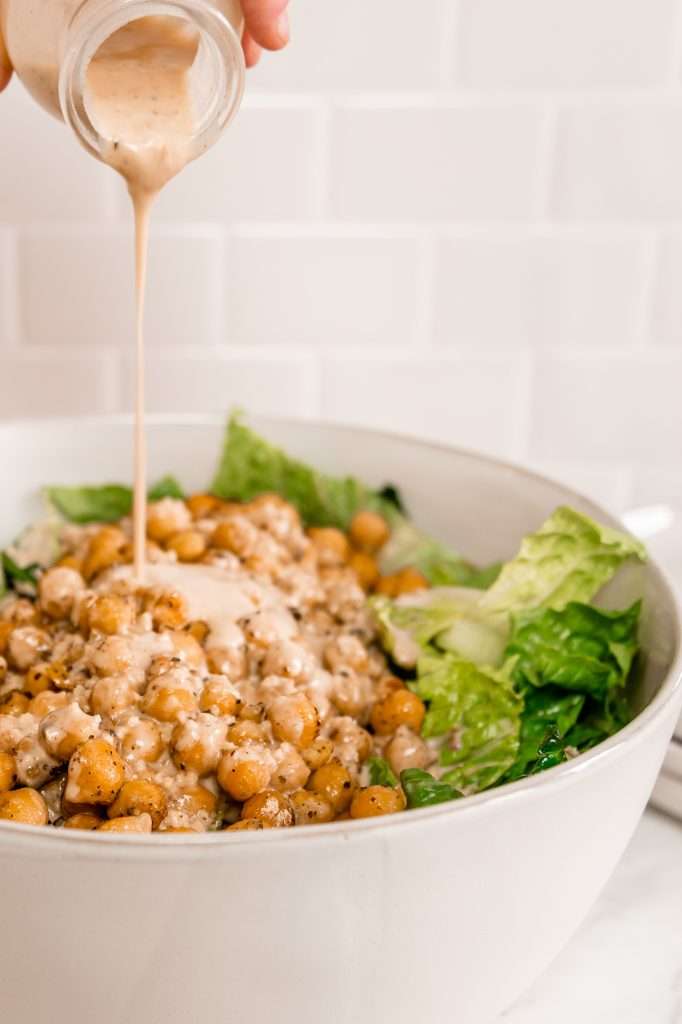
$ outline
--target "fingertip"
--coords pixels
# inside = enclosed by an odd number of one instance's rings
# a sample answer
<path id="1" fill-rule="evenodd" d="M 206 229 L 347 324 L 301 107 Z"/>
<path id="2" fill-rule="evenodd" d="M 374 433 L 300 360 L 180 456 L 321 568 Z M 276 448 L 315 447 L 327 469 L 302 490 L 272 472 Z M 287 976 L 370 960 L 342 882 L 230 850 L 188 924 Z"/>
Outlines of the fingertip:
<path id="1" fill-rule="evenodd" d="M 242 44 L 245 58 L 246 68 L 254 67 L 258 62 L 262 52 L 261 48 L 254 40 L 248 32 L 245 32 L 242 39 Z"/>
<path id="2" fill-rule="evenodd" d="M 286 12 L 287 0 L 242 0 L 242 5 L 247 30 L 251 37 L 262 47 L 269 50 L 278 50 L 285 46 L 289 40 L 289 20 Z"/>

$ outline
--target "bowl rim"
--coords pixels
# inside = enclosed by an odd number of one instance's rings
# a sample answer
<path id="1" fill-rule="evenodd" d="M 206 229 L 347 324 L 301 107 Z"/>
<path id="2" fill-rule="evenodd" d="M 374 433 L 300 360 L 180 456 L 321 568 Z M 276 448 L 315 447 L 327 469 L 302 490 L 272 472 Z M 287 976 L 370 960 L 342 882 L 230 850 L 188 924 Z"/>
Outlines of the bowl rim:
<path id="1" fill-rule="evenodd" d="M 647 565 L 668 600 L 674 621 L 675 633 L 672 661 L 659 689 L 650 702 L 622 729 L 592 749 L 543 773 L 528 777 L 457 800 L 412 810 L 408 813 L 364 819 L 348 820 L 298 828 L 235 832 L 228 840 L 219 832 L 173 834 L 171 843 L 162 833 L 134 834 L 58 829 L 0 821 L 0 846 L 11 840 L 24 845 L 64 843 L 75 852 L 109 856 L 112 846 L 117 847 L 116 856 L 135 856 L 143 850 L 145 859 L 172 859 L 186 855 L 223 854 L 237 846 L 260 843 L 274 844 L 357 839 L 370 833 L 416 828 L 420 825 L 446 816 L 479 815 L 504 802 L 528 798 L 539 789 L 555 791 L 570 784 L 596 764 L 619 755 L 628 743 L 648 732 L 676 698 L 682 696 L 682 604 L 665 573 L 654 559 L 649 559 Z M 311 417 L 284 417 L 253 414 L 248 418 L 257 424 L 277 426 L 283 424 L 363 434 L 451 454 L 529 479 L 559 487 L 565 494 L 591 507 L 595 514 L 626 529 L 618 517 L 604 509 L 590 497 L 552 477 L 507 459 L 446 443 L 399 432 Z M 0 434 L 14 431 L 62 429 L 79 425 L 133 427 L 133 415 L 121 413 L 39 418 L 16 418 L 0 422 Z M 227 422 L 226 415 L 195 413 L 150 413 L 144 418 L 147 426 L 192 426 L 219 427 Z"/>

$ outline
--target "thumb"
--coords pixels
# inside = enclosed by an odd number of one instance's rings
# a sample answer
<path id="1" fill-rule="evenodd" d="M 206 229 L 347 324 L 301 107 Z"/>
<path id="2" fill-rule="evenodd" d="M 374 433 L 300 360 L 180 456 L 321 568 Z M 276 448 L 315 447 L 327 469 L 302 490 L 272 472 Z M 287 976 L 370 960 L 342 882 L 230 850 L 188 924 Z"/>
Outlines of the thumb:
<path id="1" fill-rule="evenodd" d="M 2 91 L 9 81 L 12 73 L 12 69 L 4 42 L 0 34 L 0 91 Z"/>
<path id="2" fill-rule="evenodd" d="M 286 12 L 287 0 L 242 0 L 242 7 L 245 19 L 246 29 L 254 42 L 269 50 L 276 50 L 285 46 L 289 39 L 289 30 L 288 17 Z"/>

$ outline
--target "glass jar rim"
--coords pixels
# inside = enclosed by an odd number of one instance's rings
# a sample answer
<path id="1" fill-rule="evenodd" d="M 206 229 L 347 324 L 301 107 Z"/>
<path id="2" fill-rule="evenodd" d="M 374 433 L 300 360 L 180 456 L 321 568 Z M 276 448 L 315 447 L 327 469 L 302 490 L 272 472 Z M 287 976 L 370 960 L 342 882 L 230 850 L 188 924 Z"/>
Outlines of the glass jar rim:
<path id="1" fill-rule="evenodd" d="M 85 0 L 78 8 L 66 30 L 62 45 L 63 52 L 58 83 L 59 100 L 63 118 L 86 148 L 96 156 L 100 156 L 106 141 L 98 131 L 91 118 L 85 100 L 86 67 L 98 49 L 112 34 L 132 22 L 148 16 L 172 16 L 183 20 L 195 27 L 206 42 L 219 72 L 220 87 L 216 89 L 210 105 L 202 114 L 197 129 L 192 138 L 198 154 L 211 147 L 240 107 L 245 85 L 245 63 L 239 35 L 222 11 L 203 0 Z"/>

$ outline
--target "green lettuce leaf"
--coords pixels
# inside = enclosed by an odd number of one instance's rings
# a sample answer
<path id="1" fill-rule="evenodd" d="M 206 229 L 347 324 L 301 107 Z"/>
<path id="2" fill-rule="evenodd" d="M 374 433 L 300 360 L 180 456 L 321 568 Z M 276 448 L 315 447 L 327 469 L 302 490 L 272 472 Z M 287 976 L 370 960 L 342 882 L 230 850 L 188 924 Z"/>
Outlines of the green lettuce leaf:
<path id="1" fill-rule="evenodd" d="M 54 508 L 68 521 L 80 524 L 86 524 L 92 522 L 114 522 L 130 514 L 133 500 L 131 488 L 118 484 L 105 484 L 107 485 L 74 487 L 53 486 L 46 488 L 47 497 Z M 148 496 L 151 501 L 159 500 L 164 497 L 184 498 L 184 494 L 178 482 L 172 476 L 166 476 L 149 489 Z"/>
<path id="2" fill-rule="evenodd" d="M 544 743 L 553 736 L 563 740 L 577 722 L 587 699 L 581 694 L 566 694 L 554 687 L 549 686 L 541 690 L 532 691 L 526 694 L 521 721 L 520 742 L 515 762 L 505 776 L 504 781 L 513 781 L 531 773 L 535 765 L 542 759 Z M 564 746 L 570 745 L 566 739 Z M 547 768 L 551 766 L 543 762 Z"/>
<path id="3" fill-rule="evenodd" d="M 513 678 L 520 690 L 549 685 L 585 694 L 604 701 L 609 692 L 625 683 L 638 648 L 637 634 L 641 602 L 637 602 L 623 612 L 610 612 L 571 601 L 562 611 L 542 609 L 520 613 L 514 617 L 513 633 L 506 654 L 515 658 Z"/>
<path id="4" fill-rule="evenodd" d="M 369 772 L 369 784 L 391 787 L 397 787 L 398 781 L 390 766 L 386 760 L 380 757 L 371 757 L 366 762 Z"/>
<path id="5" fill-rule="evenodd" d="M 363 509 L 371 508 L 389 517 L 396 514 L 394 500 L 384 498 L 352 477 L 335 478 L 319 472 L 291 457 L 253 432 L 243 421 L 240 415 L 236 414 L 229 419 L 224 446 L 216 475 L 211 486 L 211 492 L 222 499 L 248 501 L 265 492 L 275 492 L 290 501 L 298 510 L 305 524 L 311 526 L 331 526 L 347 529 L 355 513 Z"/>
<path id="6" fill-rule="evenodd" d="M 379 553 L 379 565 L 383 574 L 390 574 L 408 565 L 419 570 L 433 586 L 470 586 L 472 579 L 477 585 L 481 578 L 478 570 L 456 553 L 443 544 L 424 533 L 408 520 L 402 517 L 393 517 L 391 536 Z"/>
<path id="7" fill-rule="evenodd" d="M 384 515 L 391 528 L 391 536 L 379 555 L 380 570 L 387 574 L 408 566 L 419 569 L 432 585 L 457 585 L 484 588 L 495 577 L 497 567 L 478 570 L 450 549 L 421 531 L 405 516 L 402 498 L 393 485 L 375 491 L 353 477 L 335 477 L 325 474 L 290 456 L 252 431 L 237 413 L 229 419 L 222 455 L 210 490 L 217 496 L 229 500 L 247 501 L 264 492 L 276 492 L 296 506 L 306 526 L 333 526 L 346 530 L 357 511 L 370 509 Z"/>
<path id="8" fill-rule="evenodd" d="M 455 787 L 448 783 L 437 779 L 429 773 L 417 768 L 403 770 L 400 775 L 400 780 L 406 799 L 408 808 L 416 808 L 429 806 L 460 798 L 462 795 Z"/>
<path id="9" fill-rule="evenodd" d="M 431 645 L 441 650 L 455 653 L 461 658 L 483 665 L 495 666 L 501 664 L 509 633 L 507 618 L 481 608 L 479 594 L 471 588 L 435 588 L 412 595 L 407 595 L 394 601 L 382 596 L 371 597 L 370 604 L 375 616 L 382 645 L 398 665 L 405 668 L 414 667 L 421 654 Z"/>
<path id="10" fill-rule="evenodd" d="M 148 497 L 149 501 L 154 502 L 168 497 L 182 500 L 186 497 L 182 488 L 176 479 L 172 476 L 166 475 L 154 484 L 148 491 Z"/>
<path id="11" fill-rule="evenodd" d="M 19 565 L 7 551 L 2 551 L 0 555 L 0 597 L 10 589 L 14 589 L 24 593 L 34 593 L 41 567 L 37 562 L 26 565 Z"/>
<path id="12" fill-rule="evenodd" d="M 440 763 L 450 769 L 443 775 L 443 780 L 463 792 L 474 792 L 489 788 L 513 766 L 518 752 L 523 701 L 514 691 L 509 671 L 499 672 L 490 668 L 482 668 L 449 654 L 428 654 L 419 661 L 417 681 L 410 686 L 428 705 L 422 731 L 425 739 L 451 733 L 449 740 L 441 749 Z"/>
<path id="13" fill-rule="evenodd" d="M 645 548 L 633 537 L 597 523 L 588 517 L 568 507 L 559 507 L 537 531 L 523 539 L 518 555 L 503 567 L 497 579 L 482 597 L 482 604 L 489 609 L 512 611 L 541 607 L 560 609 L 570 602 L 588 602 L 628 558 L 637 558 L 644 561 L 646 557 Z"/>

